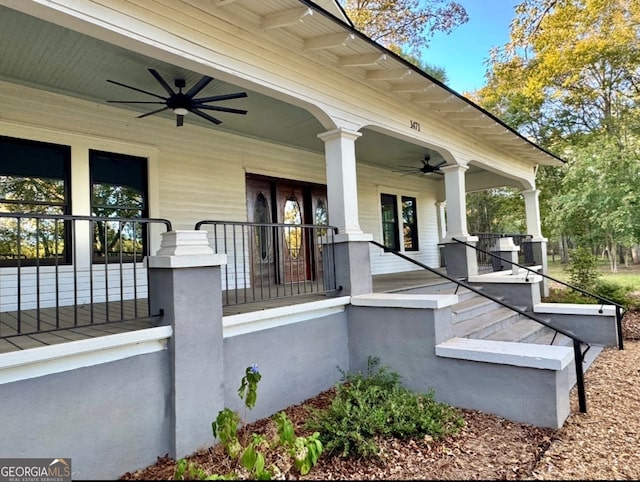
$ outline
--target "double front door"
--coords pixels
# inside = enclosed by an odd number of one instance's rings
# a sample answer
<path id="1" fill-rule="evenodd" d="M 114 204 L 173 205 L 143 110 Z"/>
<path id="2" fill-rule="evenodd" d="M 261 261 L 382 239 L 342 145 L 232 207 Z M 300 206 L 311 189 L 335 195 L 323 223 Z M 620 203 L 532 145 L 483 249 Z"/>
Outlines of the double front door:
<path id="1" fill-rule="evenodd" d="M 313 229 L 305 225 L 327 224 L 326 195 L 326 186 L 254 175 L 247 175 L 247 198 L 248 220 L 253 224 L 250 231 L 251 282 L 254 287 L 273 285 L 290 285 L 322 279 L 322 249 L 318 239 L 323 233 L 321 229 Z"/>

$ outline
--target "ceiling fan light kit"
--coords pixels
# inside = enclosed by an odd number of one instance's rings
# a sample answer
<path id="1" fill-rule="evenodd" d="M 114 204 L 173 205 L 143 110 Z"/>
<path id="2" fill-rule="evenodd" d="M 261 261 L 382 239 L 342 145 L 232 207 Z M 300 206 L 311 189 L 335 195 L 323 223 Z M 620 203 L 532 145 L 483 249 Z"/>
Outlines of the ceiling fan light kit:
<path id="1" fill-rule="evenodd" d="M 152 111 L 137 116 L 138 119 L 168 110 L 172 110 L 176 115 L 176 126 L 181 127 L 184 123 L 184 116 L 190 112 L 216 125 L 223 123 L 218 119 L 202 111 L 200 109 L 245 115 L 248 111 L 229 107 L 206 105 L 210 103 L 247 97 L 246 93 L 242 92 L 198 98 L 194 97 L 200 92 L 214 79 L 208 76 L 204 76 L 186 92 L 182 90 L 187 87 L 184 79 L 175 79 L 174 84 L 178 91 L 173 90 L 155 69 L 149 68 L 148 70 L 167 93 L 169 97 L 166 97 L 112 80 L 106 81 L 159 99 L 155 101 L 124 101 L 108 100 L 109 103 L 142 104 L 156 104 L 164 106 Z"/>

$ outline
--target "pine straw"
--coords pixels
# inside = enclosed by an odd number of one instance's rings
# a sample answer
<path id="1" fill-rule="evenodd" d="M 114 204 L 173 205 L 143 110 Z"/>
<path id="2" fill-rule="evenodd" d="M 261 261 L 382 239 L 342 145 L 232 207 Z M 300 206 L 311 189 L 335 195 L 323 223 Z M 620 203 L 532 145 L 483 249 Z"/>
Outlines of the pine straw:
<path id="1" fill-rule="evenodd" d="M 377 461 L 325 457 L 304 477 L 299 476 L 293 467 L 287 466 L 281 453 L 268 454 L 270 461 L 278 460 L 282 473 L 279 478 L 296 479 L 372 480 L 376 479 L 469 480 L 476 479 L 537 480 L 640 479 L 640 462 L 638 443 L 640 435 L 640 312 L 629 312 L 623 320 L 624 350 L 606 348 L 585 374 L 587 414 L 579 413 L 575 387 L 571 394 L 571 415 L 560 430 L 541 428 L 509 421 L 499 417 L 471 410 L 460 410 L 466 422 L 460 433 L 443 441 L 421 440 L 400 441 L 395 439 L 379 440 L 383 460 Z M 176 461 L 166 456 L 158 459 L 157 463 L 144 469 L 125 473 L 122 480 L 167 480 L 173 478 Z M 187 458 L 198 463 L 210 473 L 225 474 L 232 469 L 219 444 L 196 453 Z M 294 423 L 297 435 L 305 435 L 302 428 L 307 412 L 306 405 L 322 407 L 327 405 L 333 395 L 332 389 L 289 409 L 285 410 Z M 241 436 L 252 433 L 275 434 L 275 427 L 268 418 L 246 426 Z"/>

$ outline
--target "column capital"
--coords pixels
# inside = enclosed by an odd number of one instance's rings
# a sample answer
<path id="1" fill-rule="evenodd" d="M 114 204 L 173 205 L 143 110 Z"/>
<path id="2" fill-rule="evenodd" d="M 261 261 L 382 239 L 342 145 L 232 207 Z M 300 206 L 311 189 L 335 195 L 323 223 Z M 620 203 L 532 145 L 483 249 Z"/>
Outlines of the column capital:
<path id="1" fill-rule="evenodd" d="M 461 171 L 463 172 L 469 169 L 469 166 L 465 164 L 456 164 L 452 165 L 448 165 L 440 167 L 439 170 L 446 173 L 446 172 L 450 172 Z"/>
<path id="2" fill-rule="evenodd" d="M 147 264 L 149 268 L 187 268 L 192 267 L 215 266 L 226 264 L 227 260 L 226 254 L 216 254 L 211 248 L 207 236 L 207 231 L 199 230 L 178 230 L 162 233 L 161 247 L 154 256 L 147 257 Z"/>
<path id="3" fill-rule="evenodd" d="M 335 129 L 318 134 L 317 137 L 326 142 L 332 140 L 341 138 L 355 140 L 362 136 L 361 132 L 356 131 L 340 127 L 340 128 Z"/>

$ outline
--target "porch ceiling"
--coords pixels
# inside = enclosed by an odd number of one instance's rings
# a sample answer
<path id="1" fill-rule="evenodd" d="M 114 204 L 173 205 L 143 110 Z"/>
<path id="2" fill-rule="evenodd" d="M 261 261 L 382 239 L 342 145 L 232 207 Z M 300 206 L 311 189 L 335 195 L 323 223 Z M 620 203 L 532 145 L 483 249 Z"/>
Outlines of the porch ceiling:
<path id="1" fill-rule="evenodd" d="M 101 104 L 107 104 L 107 100 L 154 100 L 148 96 L 105 81 L 109 79 L 165 96 L 163 89 L 146 69 L 154 68 L 173 86 L 173 79 L 184 78 L 188 89 L 201 78 L 201 74 L 172 65 L 19 12 L 0 5 L 0 43 L 3 47 L 3 54 L 0 58 L 0 79 L 10 82 L 80 98 Z M 206 4 L 223 15 L 248 16 L 256 25 L 275 30 L 274 35 L 295 36 L 304 41 L 306 54 L 348 70 L 351 76 L 365 80 L 408 101 L 418 103 L 443 122 L 445 110 L 457 125 L 480 126 L 471 130 L 494 136 L 494 142 L 501 143 L 522 158 L 534 160 L 538 163 L 558 163 L 557 158 L 537 148 L 476 108 L 470 108 L 469 101 L 405 66 L 399 70 L 398 60 L 385 55 L 379 56 L 380 48 L 351 33 L 350 27 L 316 11 L 312 21 L 293 21 L 292 12 L 303 17 L 311 16 L 306 2 L 297 0 L 278 0 L 266 2 L 251 0 L 215 0 Z M 216 126 L 193 115 L 186 115 L 183 129 L 196 125 L 272 141 L 321 153 L 325 147 L 317 135 L 324 130 L 319 121 L 306 110 L 260 93 L 248 90 L 217 79 L 200 92 L 199 97 L 246 91 L 249 97 L 222 102 L 216 105 L 247 110 L 247 115 L 212 112 L 223 124 Z M 428 152 L 436 163 L 442 157 L 436 152 L 368 129 L 355 145 L 359 161 L 393 169 L 400 163 L 417 163 Z M 132 121 L 145 122 L 135 116 L 155 109 L 159 106 L 116 104 L 129 111 Z M 168 111 L 158 114 L 175 124 L 175 115 Z M 183 0 L 202 9 L 200 0 Z M 339 42 L 335 34 L 346 37 Z"/>

